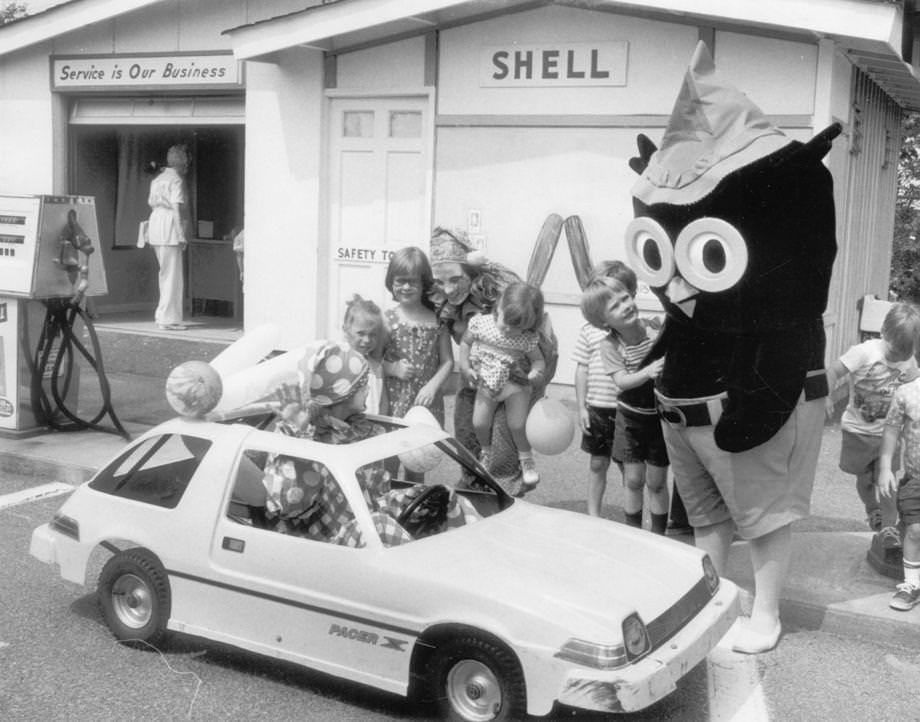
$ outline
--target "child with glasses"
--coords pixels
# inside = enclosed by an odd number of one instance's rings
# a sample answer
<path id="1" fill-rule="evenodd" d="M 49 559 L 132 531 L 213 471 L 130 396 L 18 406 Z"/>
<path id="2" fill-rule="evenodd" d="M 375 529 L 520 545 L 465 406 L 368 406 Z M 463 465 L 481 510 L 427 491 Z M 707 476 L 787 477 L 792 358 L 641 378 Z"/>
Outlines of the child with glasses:
<path id="1" fill-rule="evenodd" d="M 412 406 L 426 406 L 443 427 L 444 409 L 442 388 L 452 372 L 453 357 L 451 344 L 447 329 L 439 323 L 429 296 L 433 283 L 432 271 L 427 256 L 418 247 L 406 247 L 391 255 L 384 283 L 397 304 L 383 313 L 390 333 L 384 353 L 385 382 L 390 415 L 402 418 Z"/>

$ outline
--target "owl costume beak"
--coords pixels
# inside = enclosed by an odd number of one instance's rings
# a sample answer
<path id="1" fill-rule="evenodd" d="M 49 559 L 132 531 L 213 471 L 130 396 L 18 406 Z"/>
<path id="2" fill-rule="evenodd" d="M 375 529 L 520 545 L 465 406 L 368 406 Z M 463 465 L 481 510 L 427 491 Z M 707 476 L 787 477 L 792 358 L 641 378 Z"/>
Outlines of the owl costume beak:
<path id="1" fill-rule="evenodd" d="M 689 317 L 692 317 L 696 303 L 695 299 L 700 290 L 688 282 L 681 275 L 676 275 L 671 279 L 666 289 L 666 294 L 671 303 L 675 305 Z"/>

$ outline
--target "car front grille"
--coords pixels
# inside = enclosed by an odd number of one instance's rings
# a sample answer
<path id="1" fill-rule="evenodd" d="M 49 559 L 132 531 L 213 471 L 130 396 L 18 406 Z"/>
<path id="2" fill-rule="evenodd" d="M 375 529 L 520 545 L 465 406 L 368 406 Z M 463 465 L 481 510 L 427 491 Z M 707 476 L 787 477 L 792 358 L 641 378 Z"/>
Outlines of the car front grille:
<path id="1" fill-rule="evenodd" d="M 679 600 L 658 617 L 646 625 L 649 636 L 652 650 L 656 649 L 684 627 L 686 623 L 703 609 L 710 600 L 712 595 L 706 581 L 704 576 Z"/>

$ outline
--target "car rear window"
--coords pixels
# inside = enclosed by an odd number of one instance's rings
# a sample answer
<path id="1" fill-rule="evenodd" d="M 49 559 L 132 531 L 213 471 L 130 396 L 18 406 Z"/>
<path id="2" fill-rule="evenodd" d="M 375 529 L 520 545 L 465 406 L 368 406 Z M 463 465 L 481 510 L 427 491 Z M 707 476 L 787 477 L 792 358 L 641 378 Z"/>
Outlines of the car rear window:
<path id="1" fill-rule="evenodd" d="M 209 440 L 187 435 L 167 434 L 148 439 L 124 454 L 98 474 L 89 486 L 94 490 L 166 508 L 176 508 L 191 479 L 211 445 Z"/>

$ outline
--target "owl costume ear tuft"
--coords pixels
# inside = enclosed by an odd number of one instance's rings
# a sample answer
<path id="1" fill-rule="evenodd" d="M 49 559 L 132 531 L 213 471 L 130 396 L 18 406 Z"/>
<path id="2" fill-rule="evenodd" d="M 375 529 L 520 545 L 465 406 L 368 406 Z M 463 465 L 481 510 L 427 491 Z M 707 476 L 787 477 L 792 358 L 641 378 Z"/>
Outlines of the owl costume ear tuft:
<path id="1" fill-rule="evenodd" d="M 630 159 L 628 163 L 630 167 L 636 174 L 641 175 L 646 169 L 653 154 L 657 151 L 657 147 L 651 139 L 644 134 L 637 135 L 637 144 L 639 155 Z"/>

